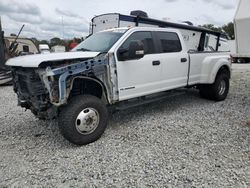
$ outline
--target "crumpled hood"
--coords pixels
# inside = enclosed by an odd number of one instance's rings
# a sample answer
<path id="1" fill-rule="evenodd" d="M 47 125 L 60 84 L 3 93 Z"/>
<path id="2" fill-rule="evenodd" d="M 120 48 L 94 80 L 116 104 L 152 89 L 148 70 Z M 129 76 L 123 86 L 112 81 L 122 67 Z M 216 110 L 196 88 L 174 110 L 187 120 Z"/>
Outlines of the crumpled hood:
<path id="1" fill-rule="evenodd" d="M 39 65 L 43 62 L 50 61 L 67 60 L 72 59 L 89 58 L 93 58 L 97 56 L 101 52 L 91 52 L 75 51 L 73 52 L 54 53 L 43 54 L 39 54 L 22 56 L 17 57 L 9 59 L 6 63 L 7 66 L 27 67 L 39 67 Z"/>

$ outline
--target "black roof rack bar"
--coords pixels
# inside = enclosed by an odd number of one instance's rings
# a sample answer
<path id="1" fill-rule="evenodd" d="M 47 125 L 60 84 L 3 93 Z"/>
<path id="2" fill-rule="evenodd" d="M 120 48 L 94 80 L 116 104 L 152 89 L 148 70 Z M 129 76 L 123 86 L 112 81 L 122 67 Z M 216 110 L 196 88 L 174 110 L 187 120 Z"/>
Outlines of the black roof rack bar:
<path id="1" fill-rule="evenodd" d="M 222 34 L 219 32 L 214 31 L 201 27 L 194 26 L 182 24 L 169 22 L 158 20 L 150 18 L 140 17 L 131 16 L 119 14 L 120 19 L 124 21 L 131 21 L 137 23 L 149 24 L 154 25 L 158 25 L 160 27 L 168 27 L 180 29 L 191 30 L 191 31 L 204 32 L 210 34 L 217 35 L 215 36 L 219 36 Z"/>

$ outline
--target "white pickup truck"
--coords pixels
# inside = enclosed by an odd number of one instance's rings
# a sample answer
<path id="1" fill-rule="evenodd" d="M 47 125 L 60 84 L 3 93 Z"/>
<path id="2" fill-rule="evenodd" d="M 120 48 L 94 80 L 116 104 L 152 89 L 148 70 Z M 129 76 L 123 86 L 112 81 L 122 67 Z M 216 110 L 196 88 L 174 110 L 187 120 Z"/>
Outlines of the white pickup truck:
<path id="1" fill-rule="evenodd" d="M 220 52 L 216 51 L 208 52 L 204 50 L 204 40 L 201 38 L 198 50 L 187 50 L 185 44 L 183 37 L 179 30 L 166 28 L 144 27 L 132 27 L 130 28 L 119 28 L 107 30 L 95 33 L 89 37 L 70 52 L 63 53 L 41 54 L 23 57 L 19 57 L 8 60 L 7 65 L 11 66 L 14 79 L 14 91 L 17 93 L 19 105 L 30 110 L 40 119 L 45 119 L 58 118 L 59 126 L 64 137 L 71 142 L 78 145 L 82 145 L 87 144 L 96 140 L 101 136 L 107 126 L 108 114 L 108 107 L 115 109 L 121 109 L 139 104 L 143 104 L 164 98 L 165 91 L 172 90 L 179 88 L 192 87 L 199 89 L 201 96 L 205 98 L 220 101 L 226 99 L 229 89 L 229 82 L 231 74 L 231 64 L 228 52 Z M 201 29 L 202 34 L 210 31 Z M 205 33 L 201 35 L 205 37 Z"/>

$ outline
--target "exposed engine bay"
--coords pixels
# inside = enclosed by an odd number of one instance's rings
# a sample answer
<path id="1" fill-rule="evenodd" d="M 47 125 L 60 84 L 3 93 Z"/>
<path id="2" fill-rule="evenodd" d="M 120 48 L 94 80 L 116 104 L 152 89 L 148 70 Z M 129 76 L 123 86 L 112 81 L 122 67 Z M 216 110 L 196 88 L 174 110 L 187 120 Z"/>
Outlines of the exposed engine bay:
<path id="1" fill-rule="evenodd" d="M 13 76 L 13 82 L 14 90 L 17 94 L 18 98 L 18 105 L 19 105 L 24 108 L 29 109 L 33 112 L 32 113 L 42 119 L 44 119 L 48 114 L 44 113 L 50 109 L 51 109 L 52 113 L 55 110 L 52 110 L 52 105 L 49 100 L 49 94 L 38 74 L 34 68 L 25 69 L 20 67 L 17 67 L 12 70 Z M 55 114 L 52 115 L 55 116 Z"/>
<path id="2" fill-rule="evenodd" d="M 52 119 L 57 117 L 59 108 L 67 103 L 67 102 L 72 96 L 85 93 L 89 93 L 100 97 L 104 96 L 107 100 L 106 102 L 113 101 L 113 92 L 113 84 L 109 82 L 110 78 L 109 60 L 109 56 L 102 55 L 95 58 L 87 59 L 51 62 L 41 63 L 38 68 L 32 68 L 12 67 L 13 80 L 14 84 L 14 90 L 18 96 L 18 105 L 24 108 L 31 110 L 34 115 L 41 119 Z"/>

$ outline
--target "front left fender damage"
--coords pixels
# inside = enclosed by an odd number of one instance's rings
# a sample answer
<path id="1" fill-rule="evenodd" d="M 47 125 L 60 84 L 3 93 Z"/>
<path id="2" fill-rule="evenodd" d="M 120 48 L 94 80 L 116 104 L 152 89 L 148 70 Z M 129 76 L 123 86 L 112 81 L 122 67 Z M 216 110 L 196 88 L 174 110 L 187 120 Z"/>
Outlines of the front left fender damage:
<path id="1" fill-rule="evenodd" d="M 102 57 L 76 62 L 67 66 L 59 68 L 52 69 L 48 66 L 45 71 L 40 71 L 39 74 L 45 85 L 45 86 L 49 93 L 51 103 L 56 106 L 60 106 L 66 104 L 70 93 L 73 82 L 76 77 L 86 77 L 86 79 L 96 79 L 96 81 L 102 84 L 105 91 L 108 103 L 112 103 L 112 96 L 113 94 L 111 88 L 112 83 L 109 82 L 109 76 L 108 72 L 109 68 L 108 58 L 102 55 Z"/>
<path id="2" fill-rule="evenodd" d="M 20 84 L 18 71 L 15 70 L 13 71 L 16 78 L 16 83 L 15 81 L 16 88 L 16 92 L 18 95 L 19 101 L 22 102 L 21 106 L 31 110 L 35 115 L 46 113 L 48 115 L 53 114 L 55 117 L 60 106 L 67 104 L 74 81 L 77 78 L 82 78 L 96 81 L 98 83 L 102 86 L 105 97 L 107 104 L 111 104 L 115 103 L 117 99 L 116 95 L 116 91 L 113 89 L 118 87 L 113 85 L 116 84 L 111 80 L 115 80 L 113 75 L 111 75 L 109 61 L 110 57 L 107 53 L 107 55 L 99 56 L 91 59 L 85 60 L 73 60 L 66 65 L 59 67 L 54 67 L 50 66 L 46 68 L 41 68 L 32 70 L 32 75 L 39 77 L 41 81 L 39 87 L 43 92 L 42 94 L 33 98 L 30 95 L 31 91 L 39 84 L 32 84 L 33 81 L 27 78 L 33 78 L 30 76 L 26 77 L 28 81 L 24 84 Z M 28 87 L 27 91 L 22 92 L 23 88 Z M 27 75 L 27 69 L 22 73 Z M 42 107 L 40 109 L 41 104 L 47 104 Z M 42 100 L 40 100 L 41 96 L 43 96 Z M 37 83 L 38 81 L 37 77 L 36 79 Z"/>

